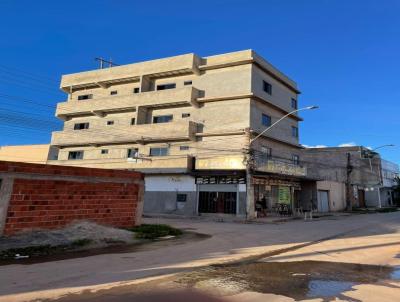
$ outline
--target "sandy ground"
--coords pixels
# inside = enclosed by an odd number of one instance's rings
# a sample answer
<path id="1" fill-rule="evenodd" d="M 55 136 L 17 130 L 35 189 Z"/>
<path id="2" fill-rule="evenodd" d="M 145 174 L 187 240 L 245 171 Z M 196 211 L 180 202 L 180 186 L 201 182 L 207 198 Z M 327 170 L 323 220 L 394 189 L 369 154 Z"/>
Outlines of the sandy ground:
<path id="1" fill-rule="evenodd" d="M 0 301 L 28 301 L 38 298 L 53 298 L 70 293 L 79 293 L 86 289 L 97 290 L 148 281 L 143 278 L 158 277 L 216 263 L 242 260 L 247 257 L 254 257 L 286 248 L 293 247 L 334 236 L 345 236 L 286 253 L 263 259 L 263 261 L 288 261 L 295 259 L 314 259 L 331 261 L 336 258 L 338 262 L 348 262 L 393 265 L 399 265 L 397 256 L 400 252 L 400 246 L 396 239 L 400 230 L 400 213 L 360 215 L 311 222 L 293 221 L 281 224 L 253 224 L 225 223 L 172 219 L 147 219 L 146 222 L 155 223 L 165 223 L 180 228 L 185 228 L 198 232 L 213 235 L 210 239 L 190 243 L 134 253 L 99 255 L 90 257 L 27 265 L 10 265 L 0 267 Z M 377 285 L 359 285 L 346 296 L 361 294 L 368 298 L 368 292 L 383 290 Z M 265 294 L 247 292 L 239 294 L 239 301 L 265 301 Z M 294 300 L 280 295 L 267 301 L 292 301 Z M 388 297 L 391 291 L 399 290 L 395 287 L 386 290 Z M 231 299 L 238 299 L 234 295 Z M 397 291 L 394 295 L 400 295 Z"/>
<path id="2" fill-rule="evenodd" d="M 15 248 L 22 248 L 35 246 L 50 245 L 54 246 L 61 245 L 69 245 L 79 240 L 85 239 L 89 239 L 92 241 L 92 245 L 103 246 L 107 245 L 107 242 L 121 242 L 129 244 L 141 241 L 136 239 L 133 233 L 129 231 L 106 226 L 99 225 L 92 222 L 84 221 L 82 222 L 72 223 L 61 229 L 50 230 L 37 230 L 24 232 L 13 236 L 5 237 L 0 237 L 0 251 Z"/>

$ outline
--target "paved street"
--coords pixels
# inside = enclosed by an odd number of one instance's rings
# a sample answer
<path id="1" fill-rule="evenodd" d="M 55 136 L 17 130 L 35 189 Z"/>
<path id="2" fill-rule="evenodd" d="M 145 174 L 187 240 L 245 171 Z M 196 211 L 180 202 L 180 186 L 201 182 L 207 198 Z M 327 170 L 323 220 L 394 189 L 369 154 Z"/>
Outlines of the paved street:
<path id="1" fill-rule="evenodd" d="M 197 232 L 212 235 L 207 239 L 174 245 L 159 246 L 153 249 L 121 254 L 110 254 L 27 265 L 9 265 L 0 267 L 0 301 L 27 301 L 39 298 L 54 298 L 70 293 L 79 293 L 86 289 L 97 290 L 114 287 L 113 292 L 118 296 L 117 286 L 128 285 L 151 280 L 155 278 L 189 270 L 211 264 L 242 260 L 248 256 L 262 262 L 279 262 L 312 260 L 329 261 L 396 266 L 400 265 L 400 241 L 398 235 L 400 228 L 400 213 L 389 213 L 387 214 L 374 214 L 332 218 L 319 221 L 306 222 L 301 220 L 278 224 L 257 224 L 223 223 L 182 219 L 150 219 L 145 222 L 168 224 Z M 283 253 L 278 253 L 274 256 L 267 256 L 273 252 L 336 236 L 340 237 Z M 261 294 L 257 293 L 241 292 L 237 298 L 254 297 Z"/>

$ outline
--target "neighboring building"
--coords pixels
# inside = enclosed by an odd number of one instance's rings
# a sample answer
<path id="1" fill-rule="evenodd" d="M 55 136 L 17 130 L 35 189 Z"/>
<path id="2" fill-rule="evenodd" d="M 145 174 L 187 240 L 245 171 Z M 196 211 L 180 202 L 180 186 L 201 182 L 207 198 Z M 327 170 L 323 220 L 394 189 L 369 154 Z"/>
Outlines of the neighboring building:
<path id="1" fill-rule="evenodd" d="M 59 149 L 58 160 L 48 162 L 64 165 L 138 170 L 146 173 L 145 213 L 174 213 L 192 215 L 203 213 L 220 213 L 246 215 L 246 204 L 251 207 L 255 200 L 266 197 L 270 208 L 274 208 L 278 202 L 293 204 L 299 200 L 301 183 L 307 176 L 307 171 L 301 164 L 301 147 L 299 143 L 299 116 L 292 114 L 254 143 L 254 163 L 252 167 L 254 174 L 250 184 L 246 184 L 246 154 L 250 139 L 284 115 L 297 108 L 299 92 L 295 83 L 250 49 L 226 54 L 204 57 L 190 54 L 67 75 L 62 76 L 61 88 L 68 96 L 67 101 L 57 104 L 56 116 L 64 121 L 64 131 L 53 132 L 51 145 Z M 247 189 L 254 184 L 255 198 L 250 198 Z"/>
<path id="2" fill-rule="evenodd" d="M 320 212 L 339 211 L 346 209 L 346 200 L 351 201 L 353 207 L 361 207 L 372 206 L 371 201 L 371 196 L 368 200 L 367 195 L 371 193 L 371 190 L 377 190 L 381 185 L 381 162 L 383 163 L 378 153 L 372 152 L 367 148 L 360 146 L 352 147 L 337 147 L 315 148 L 307 148 L 303 150 L 302 158 L 306 164 L 309 177 L 315 180 L 304 184 L 301 197 L 303 207 L 307 207 L 311 203 L 313 208 Z M 377 206 L 378 200 L 376 193 L 374 199 Z"/>
<path id="3" fill-rule="evenodd" d="M 46 163 L 48 159 L 57 159 L 57 155 L 58 151 L 56 148 L 50 147 L 50 144 L 38 144 L 36 145 L 26 145 L 4 146 L 0 146 L 0 161 L 28 162 L 35 163 Z"/>
<path id="4" fill-rule="evenodd" d="M 392 206 L 395 204 L 394 187 L 396 184 L 396 178 L 399 174 L 399 166 L 392 162 L 382 159 L 380 166 L 381 166 L 380 173 L 381 181 L 379 185 L 370 187 L 366 189 L 366 205 L 375 207 L 386 206 Z"/>

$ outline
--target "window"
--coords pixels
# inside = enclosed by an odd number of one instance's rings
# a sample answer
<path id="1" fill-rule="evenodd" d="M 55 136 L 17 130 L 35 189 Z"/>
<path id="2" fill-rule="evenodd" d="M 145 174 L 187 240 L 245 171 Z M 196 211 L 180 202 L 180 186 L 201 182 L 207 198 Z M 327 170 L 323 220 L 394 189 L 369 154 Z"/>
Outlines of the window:
<path id="1" fill-rule="evenodd" d="M 262 146 L 261 147 L 261 151 L 263 155 L 264 156 L 262 157 L 271 158 L 272 153 L 272 149 L 268 147 Z"/>
<path id="2" fill-rule="evenodd" d="M 291 98 L 291 106 L 293 109 L 297 109 L 298 104 L 297 106 L 297 100 L 293 98 Z"/>
<path id="3" fill-rule="evenodd" d="M 172 121 L 173 117 L 173 115 L 166 115 L 162 116 L 154 116 L 153 119 L 153 123 L 166 123 Z"/>
<path id="4" fill-rule="evenodd" d="M 263 114 L 262 115 L 262 124 L 263 126 L 267 126 L 267 127 L 271 126 L 271 117 L 269 115 Z"/>
<path id="5" fill-rule="evenodd" d="M 177 193 L 177 196 L 176 201 L 179 202 L 186 202 L 187 200 L 187 194 L 185 194 Z"/>
<path id="6" fill-rule="evenodd" d="M 140 92 L 140 88 L 139 87 L 135 87 L 133 90 L 133 94 L 134 92 L 135 94 Z"/>
<path id="7" fill-rule="evenodd" d="M 138 151 L 138 149 L 136 148 L 129 148 L 127 151 L 127 157 L 130 158 L 137 158 L 139 154 Z"/>
<path id="8" fill-rule="evenodd" d="M 298 155 L 292 155 L 292 161 L 294 165 L 299 165 L 300 161 L 300 159 Z"/>
<path id="9" fill-rule="evenodd" d="M 185 118 L 190 117 L 190 113 L 182 113 L 182 118 Z"/>
<path id="10" fill-rule="evenodd" d="M 294 126 L 292 126 L 292 137 L 298 138 L 299 134 L 298 132 L 298 128 Z"/>
<path id="11" fill-rule="evenodd" d="M 172 89 L 176 88 L 176 84 L 174 83 L 169 83 L 167 84 L 163 84 L 157 85 L 157 90 L 163 90 Z"/>
<path id="12" fill-rule="evenodd" d="M 84 152 L 82 151 L 70 151 L 68 154 L 68 160 L 78 160 L 83 159 L 83 156 Z"/>
<path id="13" fill-rule="evenodd" d="M 189 150 L 189 146 L 183 145 L 185 146 L 180 146 L 180 151 Z"/>
<path id="14" fill-rule="evenodd" d="M 131 118 L 131 125 L 135 125 L 135 118 Z"/>
<path id="15" fill-rule="evenodd" d="M 118 93 L 118 91 L 114 90 L 116 91 L 112 91 L 111 90 L 110 95 L 117 95 Z"/>
<path id="16" fill-rule="evenodd" d="M 186 86 L 187 85 L 192 85 L 192 80 L 186 80 L 188 81 L 184 81 L 184 85 Z"/>
<path id="17" fill-rule="evenodd" d="M 93 97 L 93 95 L 91 94 L 87 94 L 85 95 L 80 95 L 78 96 L 78 100 L 83 100 L 92 99 Z"/>
<path id="18" fill-rule="evenodd" d="M 101 152 L 101 154 L 108 154 L 109 152 L 109 150 L 107 149 L 102 149 Z"/>
<path id="19" fill-rule="evenodd" d="M 108 121 L 107 120 L 107 125 L 114 125 L 114 121 L 112 120 Z"/>
<path id="20" fill-rule="evenodd" d="M 77 123 L 75 124 L 74 125 L 74 130 L 79 130 L 88 129 L 89 127 L 89 123 Z"/>
<path id="21" fill-rule="evenodd" d="M 263 81 L 263 90 L 267 93 L 271 95 L 272 93 L 272 85 L 269 83 L 265 81 Z"/>
<path id="22" fill-rule="evenodd" d="M 167 156 L 169 152 L 169 148 L 165 147 L 157 147 L 155 148 L 150 148 L 150 156 Z"/>

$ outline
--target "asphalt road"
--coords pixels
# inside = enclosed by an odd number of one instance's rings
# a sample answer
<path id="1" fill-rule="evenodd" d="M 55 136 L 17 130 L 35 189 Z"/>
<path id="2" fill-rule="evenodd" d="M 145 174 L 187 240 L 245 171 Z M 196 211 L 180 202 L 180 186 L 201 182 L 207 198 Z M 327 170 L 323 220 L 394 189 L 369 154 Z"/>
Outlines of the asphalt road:
<path id="1" fill-rule="evenodd" d="M 301 220 L 278 224 L 257 224 L 223 223 L 182 219 L 153 219 L 145 222 L 167 223 L 173 226 L 211 235 L 209 239 L 172 245 L 161 246 L 147 250 L 121 254 L 116 253 L 27 265 L 9 265 L 0 267 L 0 301 L 27 301 L 45 298 L 57 298 L 64 295 L 80 293 L 86 290 L 103 291 L 112 288 L 114 295 L 119 295 L 116 286 L 128 286 L 146 282 L 155 278 L 152 284 L 158 284 L 157 278 L 168 276 L 175 273 L 188 271 L 211 264 L 238 261 L 249 258 L 263 262 L 280 262 L 314 260 L 345 262 L 396 266 L 400 264 L 398 255 L 400 251 L 399 235 L 400 227 L 400 213 L 387 213 L 350 216 L 307 222 Z M 231 297 L 239 297 L 241 301 L 253 301 L 265 299 L 268 293 L 257 293 L 243 291 Z M 282 249 L 288 248 L 293 250 L 282 254 Z M 275 256 L 261 257 L 276 252 Z M 309 243 L 315 243 L 301 248 L 298 247 Z M 273 295 L 282 300 L 287 297 Z M 316 243 L 319 239 L 323 242 Z M 353 294 L 358 291 L 352 290 Z"/>

